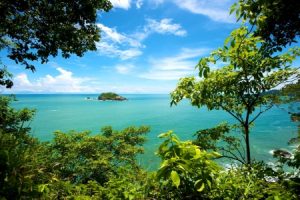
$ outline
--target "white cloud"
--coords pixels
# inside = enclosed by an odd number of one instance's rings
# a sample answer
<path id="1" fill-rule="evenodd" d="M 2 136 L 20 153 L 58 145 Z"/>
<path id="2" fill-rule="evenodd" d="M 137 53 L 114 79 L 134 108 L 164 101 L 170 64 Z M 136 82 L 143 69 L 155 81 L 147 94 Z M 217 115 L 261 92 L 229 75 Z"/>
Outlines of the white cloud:
<path id="1" fill-rule="evenodd" d="M 134 68 L 135 67 L 131 64 L 122 64 L 115 66 L 116 71 L 121 74 L 129 74 Z"/>
<path id="2" fill-rule="evenodd" d="M 181 8 L 189 11 L 196 14 L 201 14 L 206 16 L 215 21 L 222 22 L 230 23 L 234 23 L 235 22 L 234 17 L 229 15 L 229 10 L 230 6 L 234 3 L 232 1 L 224 0 L 200 0 L 202 1 L 196 0 L 188 0 L 182 1 L 176 0 L 174 3 L 179 7 Z"/>
<path id="3" fill-rule="evenodd" d="M 100 42 L 96 43 L 98 51 L 101 53 L 99 54 L 105 55 L 111 57 L 118 57 L 123 60 L 125 60 L 133 58 L 141 55 L 142 53 L 141 48 L 143 48 L 142 44 L 137 40 L 125 34 L 120 33 L 115 29 L 117 28 L 111 28 L 107 27 L 102 24 L 98 24 L 98 26 L 101 30 L 101 34 L 102 38 Z"/>
<path id="4" fill-rule="evenodd" d="M 110 1 L 112 4 L 114 8 L 120 8 L 128 10 L 130 8 L 131 4 L 131 0 L 110 0 Z"/>
<path id="5" fill-rule="evenodd" d="M 183 0 L 185 1 L 179 0 L 150 0 L 147 2 L 149 2 L 155 6 L 157 6 L 164 3 L 172 3 L 176 5 L 176 6 L 180 8 L 188 11 L 195 14 L 199 14 L 207 16 L 209 18 L 214 21 L 228 23 L 235 23 L 236 21 L 233 15 L 229 15 L 229 10 L 231 6 L 235 1 L 233 0 Z"/>
<path id="6" fill-rule="evenodd" d="M 143 0 L 132 0 L 134 1 L 130 0 L 110 0 L 110 1 L 112 4 L 114 8 L 119 8 L 127 10 L 130 9 L 132 4 L 135 4 L 136 8 L 139 9 L 140 9 L 143 4 Z"/>
<path id="7" fill-rule="evenodd" d="M 12 89 L 15 92 L 21 92 L 44 93 L 69 93 L 92 92 L 96 92 L 94 87 L 90 86 L 89 83 L 93 79 L 85 77 L 74 77 L 72 72 L 64 69 L 60 67 L 56 68 L 59 73 L 57 76 L 47 75 L 38 79 L 34 81 L 30 81 L 26 73 L 22 73 L 17 75 L 14 79 L 14 85 Z"/>
<path id="8" fill-rule="evenodd" d="M 115 28 L 110 28 L 105 26 L 101 24 L 98 24 L 96 25 L 100 28 L 101 32 L 104 32 L 104 36 L 102 37 L 106 38 L 110 38 L 113 42 L 120 43 L 124 41 L 125 39 L 126 41 L 126 36 L 123 35 L 117 32 Z"/>
<path id="9" fill-rule="evenodd" d="M 184 48 L 179 54 L 173 57 L 168 57 L 152 60 L 150 60 L 151 67 L 146 73 L 142 73 L 140 76 L 141 78 L 159 80 L 178 80 L 178 79 L 186 76 L 193 75 L 195 72 L 194 68 L 199 57 L 209 52 L 209 49 L 204 48 L 200 49 L 190 49 Z"/>
<path id="10" fill-rule="evenodd" d="M 167 0 L 149 0 L 150 2 L 151 3 L 155 5 L 156 6 L 157 6 L 165 2 Z"/>
<path id="11" fill-rule="evenodd" d="M 172 23 L 172 19 L 166 18 L 159 21 L 157 21 L 153 19 L 147 19 L 147 23 L 148 22 L 144 29 L 146 33 L 150 33 L 152 32 L 162 34 L 172 34 L 178 36 L 184 36 L 187 34 L 186 30 L 182 29 L 181 25 L 180 24 Z"/>
<path id="12" fill-rule="evenodd" d="M 156 33 L 161 34 L 172 34 L 176 36 L 186 36 L 186 31 L 182 28 L 180 24 L 172 23 L 172 19 L 163 19 L 159 21 L 152 19 L 147 19 L 146 25 L 139 31 L 129 34 L 122 33 L 118 32 L 116 28 L 111 28 L 106 26 L 102 24 L 98 24 L 98 26 L 101 30 L 101 41 L 96 44 L 98 50 L 101 55 L 105 55 L 111 57 L 118 57 L 122 60 L 126 60 L 134 58 L 143 54 L 142 49 L 146 47 L 141 43 L 152 34 Z"/>
<path id="13" fill-rule="evenodd" d="M 15 79 L 14 77 L 14 83 L 15 81 L 14 87 L 17 87 L 17 85 L 26 86 L 32 86 L 32 85 L 28 79 L 27 74 L 23 73 L 18 75 L 17 75 Z"/>
<path id="14" fill-rule="evenodd" d="M 135 48 L 127 47 L 127 49 L 123 47 L 113 43 L 109 44 L 109 42 L 105 42 L 103 41 L 97 43 L 97 48 L 100 54 L 101 55 L 105 55 L 111 57 L 118 57 L 122 60 L 125 60 L 137 57 L 141 55 L 142 55 L 142 51 L 138 48 Z"/>
<path id="15" fill-rule="evenodd" d="M 119 93 L 127 93 L 131 94 L 142 93 L 146 94 L 153 93 L 167 93 L 173 89 L 173 87 L 169 85 L 164 85 L 164 87 L 158 87 L 152 84 L 150 85 L 137 85 L 134 83 L 128 83 L 121 80 L 114 83 L 99 82 L 101 81 L 87 77 L 78 77 L 74 76 L 72 72 L 64 69 L 60 67 L 56 68 L 58 75 L 54 76 L 49 74 L 35 80 L 30 79 L 27 74 L 23 73 L 16 75 L 14 79 L 14 85 L 12 89 L 8 90 L 4 90 L 4 92 L 11 93 L 47 93 L 45 94 L 54 93 L 97 93 L 102 92 L 111 91 Z M 116 66 L 116 70 L 119 70 L 119 73 L 129 73 L 135 66 L 128 64 L 126 65 L 122 65 Z"/>

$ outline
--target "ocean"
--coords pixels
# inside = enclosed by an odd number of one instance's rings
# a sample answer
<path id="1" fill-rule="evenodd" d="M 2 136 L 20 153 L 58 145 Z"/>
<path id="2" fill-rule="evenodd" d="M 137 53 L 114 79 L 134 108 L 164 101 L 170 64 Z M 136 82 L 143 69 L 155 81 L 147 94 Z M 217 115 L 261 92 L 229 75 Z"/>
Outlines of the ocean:
<path id="1" fill-rule="evenodd" d="M 151 131 L 146 135 L 147 141 L 144 146 L 145 152 L 143 155 L 138 157 L 138 161 L 147 169 L 154 169 L 158 167 L 159 159 L 155 153 L 162 140 L 156 137 L 161 133 L 172 130 L 183 140 L 192 139 L 194 134 L 197 130 L 213 127 L 222 122 L 236 123 L 235 119 L 223 111 L 209 111 L 205 108 L 192 107 L 188 101 L 182 101 L 179 105 L 170 107 L 170 96 L 166 95 L 124 94 L 123 96 L 129 99 L 128 101 L 116 102 L 118 101 L 108 101 L 86 100 L 86 97 L 97 98 L 97 94 L 16 94 L 18 100 L 12 104 L 15 108 L 29 108 L 36 109 L 36 114 L 30 125 L 32 129 L 31 134 L 43 141 L 52 140 L 54 131 L 59 130 L 66 132 L 72 130 L 80 131 L 89 130 L 94 134 L 100 133 L 101 127 L 110 125 L 115 129 L 120 130 L 129 126 L 138 126 L 145 125 L 150 127 Z M 286 111 L 279 108 L 275 107 L 260 116 L 256 121 L 250 136 L 251 144 L 252 157 L 258 160 L 263 160 L 266 162 L 273 162 L 271 150 L 279 148 L 289 150 L 293 149 L 287 143 L 290 138 L 296 136 L 297 132 L 297 125 L 290 121 L 290 117 Z"/>

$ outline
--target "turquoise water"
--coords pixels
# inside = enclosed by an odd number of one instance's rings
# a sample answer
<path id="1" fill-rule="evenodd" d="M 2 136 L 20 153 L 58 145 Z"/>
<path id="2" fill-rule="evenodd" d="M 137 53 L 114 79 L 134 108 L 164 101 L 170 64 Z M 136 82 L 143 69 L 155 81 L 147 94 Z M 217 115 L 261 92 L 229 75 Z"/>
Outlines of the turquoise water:
<path id="1" fill-rule="evenodd" d="M 36 115 L 31 123 L 32 131 L 32 135 L 44 141 L 52 139 L 54 130 L 68 131 L 71 130 L 83 131 L 81 130 L 90 130 L 94 134 L 99 133 L 101 127 L 111 125 L 115 129 L 122 129 L 129 126 L 135 126 L 146 125 L 151 127 L 151 131 L 147 136 L 147 141 L 145 145 L 145 154 L 139 157 L 139 161 L 147 168 L 152 168 L 157 166 L 158 160 L 154 153 L 162 141 L 157 136 L 161 133 L 172 129 L 182 139 L 191 139 L 193 135 L 197 130 L 212 127 L 223 121 L 234 123 L 236 121 L 226 113 L 222 111 L 208 111 L 204 108 L 199 109 L 190 105 L 187 101 L 184 101 L 177 106 L 170 107 L 170 100 L 169 95 L 122 95 L 130 100 L 121 102 L 107 101 L 97 101 L 85 100 L 86 97 L 92 97 L 96 99 L 97 95 L 78 94 L 66 95 L 57 94 L 37 95 L 27 95 L 17 95 L 18 101 L 13 103 L 14 108 L 21 108 L 25 107 L 37 109 Z M 256 122 L 251 134 L 252 156 L 259 160 L 264 160 L 267 162 L 273 160 L 269 150 L 280 148 L 291 149 L 287 144 L 288 140 L 292 137 L 296 135 L 297 128 L 295 124 L 291 122 L 288 114 L 282 109 L 274 108 L 261 116 Z"/>

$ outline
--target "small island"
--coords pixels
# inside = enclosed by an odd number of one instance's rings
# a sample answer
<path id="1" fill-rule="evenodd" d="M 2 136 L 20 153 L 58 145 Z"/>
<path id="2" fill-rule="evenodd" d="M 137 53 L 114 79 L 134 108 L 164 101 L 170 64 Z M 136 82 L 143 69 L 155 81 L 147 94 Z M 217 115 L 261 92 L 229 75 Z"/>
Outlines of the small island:
<path id="1" fill-rule="evenodd" d="M 126 98 L 119 95 L 115 93 L 111 92 L 106 92 L 108 93 L 103 93 L 98 96 L 98 100 L 104 101 L 109 100 L 118 101 L 122 101 L 127 100 Z"/>

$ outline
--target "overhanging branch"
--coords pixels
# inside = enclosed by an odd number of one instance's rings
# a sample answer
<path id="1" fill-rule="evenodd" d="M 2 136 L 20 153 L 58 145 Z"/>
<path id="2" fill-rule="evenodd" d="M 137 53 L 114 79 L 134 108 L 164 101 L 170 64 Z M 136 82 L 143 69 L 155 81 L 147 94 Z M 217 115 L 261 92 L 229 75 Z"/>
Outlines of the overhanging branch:
<path id="1" fill-rule="evenodd" d="M 273 104 L 269 106 L 264 110 L 261 110 L 250 122 L 249 124 L 251 124 L 263 113 L 267 111 L 273 107 Z"/>

